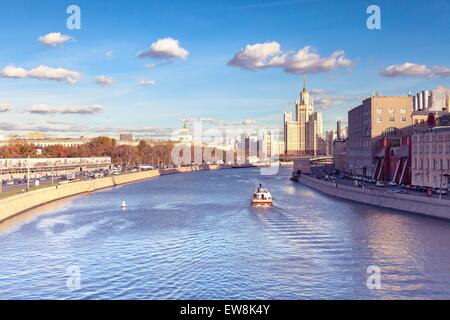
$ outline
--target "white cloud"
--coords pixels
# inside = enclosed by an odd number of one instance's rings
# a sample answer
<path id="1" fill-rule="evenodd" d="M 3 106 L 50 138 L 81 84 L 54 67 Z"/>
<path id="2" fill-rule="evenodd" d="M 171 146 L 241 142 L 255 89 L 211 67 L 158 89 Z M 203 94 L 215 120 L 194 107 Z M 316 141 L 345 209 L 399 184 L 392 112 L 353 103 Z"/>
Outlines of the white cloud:
<path id="1" fill-rule="evenodd" d="M 38 66 L 38 67 L 28 70 L 22 68 L 11 66 L 6 67 L 0 71 L 0 77 L 7 78 L 18 78 L 22 79 L 27 78 L 32 78 L 42 80 L 46 80 L 63 81 L 70 84 L 74 84 L 79 80 L 81 76 L 78 72 L 65 69 L 61 68 L 53 68 L 43 65 Z"/>
<path id="2" fill-rule="evenodd" d="M 79 137 L 82 134 L 93 135 L 91 134 L 109 135 L 113 135 L 126 132 L 143 135 L 149 137 L 168 139 L 171 137 L 175 129 L 167 128 L 144 127 L 136 128 L 97 127 L 92 127 L 77 123 L 54 121 L 46 121 L 42 123 L 12 122 L 0 122 L 0 130 L 12 132 L 24 132 L 22 133 L 33 131 L 57 133 L 64 133 L 69 136 Z"/>
<path id="3" fill-rule="evenodd" d="M 13 66 L 6 66 L 1 72 L 0 70 L 0 75 L 1 77 L 10 78 L 24 78 L 28 77 L 28 71 L 22 68 L 17 68 Z"/>
<path id="4" fill-rule="evenodd" d="M 153 80 L 140 80 L 139 84 L 142 86 L 152 86 L 157 83 Z"/>
<path id="5" fill-rule="evenodd" d="M 245 69 L 252 70 L 275 67 L 284 69 L 286 72 L 295 74 L 306 73 L 317 73 L 331 71 L 340 67 L 349 68 L 352 64 L 351 60 L 346 58 L 344 51 L 335 51 L 328 57 L 322 58 L 319 53 L 313 50 L 311 46 L 306 46 L 296 52 L 283 52 L 278 42 L 267 42 L 265 43 L 259 43 L 252 45 L 248 45 L 239 52 L 235 54 L 233 58 L 228 62 L 228 65 Z"/>
<path id="6" fill-rule="evenodd" d="M 112 59 L 114 53 L 111 49 L 111 51 L 108 51 L 106 54 L 107 59 Z"/>
<path id="7" fill-rule="evenodd" d="M 38 104 L 31 106 L 31 108 L 25 111 L 34 114 L 46 115 L 53 114 L 85 114 L 85 115 L 98 113 L 105 108 L 101 105 L 86 105 L 76 106 L 56 107 L 52 107 L 48 105 L 44 104 Z"/>
<path id="8" fill-rule="evenodd" d="M 436 75 L 443 77 L 446 77 L 450 76 L 450 68 L 443 66 L 436 66 L 432 68 L 432 72 L 435 76 Z"/>
<path id="9" fill-rule="evenodd" d="M 2 113 L 10 111 L 12 108 L 13 107 L 9 104 L 0 104 L 0 113 Z"/>
<path id="10" fill-rule="evenodd" d="M 95 82 L 100 85 L 105 86 L 105 85 L 109 85 L 113 84 L 113 82 L 112 78 L 108 77 L 104 75 L 100 75 L 102 76 L 97 76 Z"/>
<path id="11" fill-rule="evenodd" d="M 333 101 L 331 98 L 323 97 L 319 97 L 315 99 L 314 98 L 314 103 L 316 107 L 321 107 L 322 109 L 326 109 L 332 106 Z"/>
<path id="12" fill-rule="evenodd" d="M 39 37 L 39 41 L 43 44 L 49 46 L 56 46 L 61 45 L 66 42 L 72 39 L 70 36 L 62 34 L 58 32 L 54 32 L 52 33 L 48 33 L 47 35 Z"/>
<path id="13" fill-rule="evenodd" d="M 149 69 L 152 69 L 156 67 L 156 64 L 146 64 L 145 67 Z"/>
<path id="14" fill-rule="evenodd" d="M 450 77 L 450 68 L 443 66 L 439 66 L 429 67 L 423 64 L 417 64 L 408 62 L 406 63 L 397 65 L 393 65 L 389 66 L 381 71 L 380 74 L 387 77 L 433 77 L 431 76 Z"/>
<path id="15" fill-rule="evenodd" d="M 141 51 L 138 53 L 138 57 L 142 58 L 150 56 L 150 57 L 166 59 L 177 58 L 186 59 L 190 53 L 185 49 L 179 46 L 179 41 L 171 38 L 166 38 L 164 39 L 160 39 L 155 42 L 151 44 L 149 50 L 145 51 Z"/>
<path id="16" fill-rule="evenodd" d="M 410 63 L 405 63 L 400 65 L 392 65 L 388 67 L 381 71 L 381 75 L 388 77 L 409 76 L 422 77 L 426 77 L 431 76 L 431 70 L 425 65 Z"/>
<path id="17" fill-rule="evenodd" d="M 29 110 L 28 108 L 27 112 L 35 114 L 46 114 L 57 113 L 56 110 L 45 104 L 35 104 L 37 105 L 33 105 Z"/>
<path id="18" fill-rule="evenodd" d="M 323 110 L 325 110 L 338 105 L 343 105 L 343 104 L 361 100 L 363 98 L 356 96 L 325 96 L 321 95 L 323 96 L 318 96 L 313 98 L 314 104 L 315 106 L 322 109 Z"/>
<path id="19" fill-rule="evenodd" d="M 226 122 L 222 120 L 211 118 L 185 118 L 187 119 L 182 119 L 182 122 L 190 123 L 190 124 L 194 123 L 199 122 L 213 126 L 222 127 L 234 127 L 249 126 L 256 125 L 256 120 L 252 119 L 242 120 L 244 121 L 238 122 Z"/>
<path id="20" fill-rule="evenodd" d="M 314 88 L 310 90 L 310 93 L 313 94 L 324 94 L 326 91 L 323 89 L 318 88 Z"/>
<path id="21" fill-rule="evenodd" d="M 243 121 L 242 120 L 242 125 L 254 125 L 256 124 L 256 120 L 252 119 L 248 119 Z"/>

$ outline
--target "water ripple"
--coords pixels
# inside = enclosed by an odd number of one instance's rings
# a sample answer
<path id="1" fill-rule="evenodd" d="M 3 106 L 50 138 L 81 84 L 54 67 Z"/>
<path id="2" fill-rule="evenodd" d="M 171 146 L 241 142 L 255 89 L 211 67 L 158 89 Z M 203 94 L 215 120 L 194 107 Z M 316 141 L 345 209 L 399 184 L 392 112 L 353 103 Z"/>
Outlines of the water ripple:
<path id="1" fill-rule="evenodd" d="M 277 299 L 411 299 L 450 298 L 450 256 L 448 252 L 450 224 L 442 221 L 404 214 L 329 198 L 288 180 L 289 170 L 283 170 L 276 176 L 263 177 L 263 182 L 269 185 L 276 200 L 276 206 L 268 209 L 257 209 L 249 207 L 249 196 L 260 178 L 256 169 L 175 175 L 110 189 L 38 209 L 2 229 L 0 240 L 2 246 L 0 282 L 0 296 L 5 299 Z M 368 290 L 367 285 L 367 268 L 374 265 L 381 268 L 381 290 Z M 81 288 L 72 292 L 67 286 L 69 266 L 78 266 L 81 272 Z M 120 210 L 120 203 L 124 199 L 128 205 L 127 210 Z"/>

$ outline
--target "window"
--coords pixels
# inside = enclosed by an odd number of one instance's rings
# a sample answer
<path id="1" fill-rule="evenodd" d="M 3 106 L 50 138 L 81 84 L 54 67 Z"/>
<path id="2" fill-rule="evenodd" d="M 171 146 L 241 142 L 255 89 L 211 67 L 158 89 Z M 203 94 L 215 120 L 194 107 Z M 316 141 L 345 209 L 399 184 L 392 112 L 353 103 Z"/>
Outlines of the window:
<path id="1" fill-rule="evenodd" d="M 400 111 L 401 114 L 405 114 L 406 112 L 406 108 L 401 108 Z"/>
<path id="2" fill-rule="evenodd" d="M 390 122 L 395 122 L 395 117 L 390 117 Z"/>
<path id="3" fill-rule="evenodd" d="M 394 108 L 389 108 L 389 114 L 394 114 L 395 112 Z"/>
<path id="4" fill-rule="evenodd" d="M 378 114 L 381 114 L 383 110 L 382 108 L 378 108 L 377 111 Z"/>
<path id="5" fill-rule="evenodd" d="M 381 116 L 378 116 L 377 119 L 378 124 L 379 123 L 383 122 L 383 120 Z"/>
<path id="6" fill-rule="evenodd" d="M 406 117 L 402 117 L 401 120 L 401 122 L 406 122 L 407 121 Z"/>

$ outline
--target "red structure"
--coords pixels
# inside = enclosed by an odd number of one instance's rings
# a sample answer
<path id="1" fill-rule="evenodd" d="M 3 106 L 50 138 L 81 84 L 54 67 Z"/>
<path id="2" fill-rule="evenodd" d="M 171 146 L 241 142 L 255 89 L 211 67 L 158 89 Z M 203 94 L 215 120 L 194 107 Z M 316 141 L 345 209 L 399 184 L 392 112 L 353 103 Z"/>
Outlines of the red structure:
<path id="1" fill-rule="evenodd" d="M 376 147 L 373 156 L 376 161 L 375 164 L 375 169 L 372 178 L 377 181 L 387 181 L 394 182 L 397 184 L 404 184 L 408 185 L 411 184 L 411 139 L 410 135 L 405 137 L 382 137 L 378 142 L 378 147 Z"/>

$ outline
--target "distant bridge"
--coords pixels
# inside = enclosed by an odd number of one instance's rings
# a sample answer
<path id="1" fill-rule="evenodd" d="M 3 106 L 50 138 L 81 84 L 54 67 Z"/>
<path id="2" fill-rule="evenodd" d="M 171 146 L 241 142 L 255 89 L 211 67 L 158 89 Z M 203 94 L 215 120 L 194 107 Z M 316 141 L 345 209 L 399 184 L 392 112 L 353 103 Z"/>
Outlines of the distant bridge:
<path id="1" fill-rule="evenodd" d="M 305 161 L 309 160 L 309 162 L 313 165 L 318 165 L 331 164 L 333 161 L 333 157 L 331 156 L 286 156 L 282 155 L 284 156 L 280 156 L 280 160 L 283 161 L 292 161 L 296 162 L 301 161 Z"/>
<path id="2" fill-rule="evenodd" d="M 312 167 L 329 165 L 333 164 L 333 157 L 329 156 L 301 156 L 299 157 L 295 157 L 292 159 L 294 163 L 294 172 L 296 172 L 311 173 L 311 169 Z"/>

